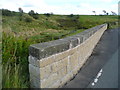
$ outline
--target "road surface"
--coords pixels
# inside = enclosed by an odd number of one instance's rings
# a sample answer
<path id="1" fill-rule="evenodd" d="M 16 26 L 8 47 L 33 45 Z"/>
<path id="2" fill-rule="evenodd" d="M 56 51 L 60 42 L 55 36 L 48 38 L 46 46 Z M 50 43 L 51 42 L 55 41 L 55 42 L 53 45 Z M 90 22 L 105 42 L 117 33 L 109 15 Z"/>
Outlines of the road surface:
<path id="1" fill-rule="evenodd" d="M 99 72 L 95 79 L 88 85 L 88 88 L 118 88 L 118 51 L 116 51 L 116 52 L 109 61 L 105 64 L 101 70 L 101 72 Z"/>

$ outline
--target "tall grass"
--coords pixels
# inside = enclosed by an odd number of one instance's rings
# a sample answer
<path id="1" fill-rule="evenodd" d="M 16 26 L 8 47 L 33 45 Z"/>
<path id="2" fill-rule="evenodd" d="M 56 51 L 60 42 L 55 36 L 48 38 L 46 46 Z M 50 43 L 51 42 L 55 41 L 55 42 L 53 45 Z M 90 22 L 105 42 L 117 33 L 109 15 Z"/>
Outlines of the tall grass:
<path id="1" fill-rule="evenodd" d="M 3 70 L 3 83 L 2 81 L 3 85 L 3 88 L 28 88 L 29 86 L 29 79 L 28 78 L 30 77 L 25 77 L 24 74 L 23 75 L 21 74 L 23 67 L 22 69 L 21 64 L 15 64 L 17 63 L 13 64 L 16 65 L 14 67 L 8 63 L 9 64 L 4 65 Z M 23 73 L 28 73 L 26 72 L 28 71 L 24 72 Z"/>
<path id="2" fill-rule="evenodd" d="M 29 80 L 28 59 L 28 48 L 30 44 L 35 43 L 30 41 L 31 40 L 26 40 L 22 38 L 18 38 L 14 37 L 15 36 L 11 34 L 7 34 L 3 32 L 3 38 L 2 45 L 3 43 L 2 52 L 2 56 L 3 72 L 3 82 L 2 84 L 3 88 L 25 88 L 29 87 Z"/>

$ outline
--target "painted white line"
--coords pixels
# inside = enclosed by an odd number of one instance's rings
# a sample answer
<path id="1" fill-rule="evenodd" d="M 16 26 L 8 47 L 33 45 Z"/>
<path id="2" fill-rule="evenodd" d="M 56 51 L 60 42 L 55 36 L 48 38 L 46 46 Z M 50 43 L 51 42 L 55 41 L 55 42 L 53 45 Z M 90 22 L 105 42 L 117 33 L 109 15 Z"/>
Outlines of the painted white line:
<path id="1" fill-rule="evenodd" d="M 98 79 L 102 74 L 103 70 L 101 69 L 99 72 L 91 85 L 93 86 L 97 83 L 99 79 Z"/>
<path id="2" fill-rule="evenodd" d="M 97 77 L 95 80 L 94 78 L 94 82 L 97 83 L 98 81 Z"/>
<path id="3" fill-rule="evenodd" d="M 92 85 L 93 86 L 96 84 L 93 82 Z"/>
<path id="4" fill-rule="evenodd" d="M 103 73 L 98 73 L 97 78 L 99 78 L 102 74 Z"/>
<path id="5" fill-rule="evenodd" d="M 101 69 L 100 71 L 102 74 L 103 70 L 103 69 Z"/>

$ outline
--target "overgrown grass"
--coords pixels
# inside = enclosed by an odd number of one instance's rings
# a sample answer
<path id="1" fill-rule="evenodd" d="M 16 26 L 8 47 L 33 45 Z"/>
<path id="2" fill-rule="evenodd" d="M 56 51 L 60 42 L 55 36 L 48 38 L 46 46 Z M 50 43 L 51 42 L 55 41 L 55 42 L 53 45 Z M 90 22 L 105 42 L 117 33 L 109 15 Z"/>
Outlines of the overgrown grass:
<path id="1" fill-rule="evenodd" d="M 11 34 L 7 34 L 3 32 L 2 51 L 2 56 L 3 72 L 3 80 L 2 85 L 3 83 L 3 88 L 25 88 L 29 87 L 29 75 L 28 70 L 29 72 L 28 67 L 28 48 L 30 44 L 34 43 L 29 40 L 25 40 L 21 38 L 17 38 L 15 37 Z"/>
<path id="2" fill-rule="evenodd" d="M 29 88 L 29 79 L 28 60 L 28 48 L 30 44 L 39 43 L 54 40 L 68 36 L 74 35 L 94 26 L 102 24 L 106 22 L 114 22 L 118 20 L 117 16 L 98 16 L 90 15 L 82 16 L 84 15 L 69 17 L 71 16 L 63 15 L 64 16 L 57 15 L 53 15 L 49 17 L 47 17 L 43 15 L 39 15 L 39 19 L 35 20 L 34 18 L 31 22 L 20 21 L 18 16 L 3 16 L 3 34 L 2 47 L 2 51 L 3 75 L 3 88 Z M 77 21 L 76 19 L 77 17 Z"/>
<path id="3" fill-rule="evenodd" d="M 118 16 L 108 15 L 110 16 L 105 15 L 101 16 L 97 15 L 84 15 L 86 16 L 82 15 L 81 15 L 79 19 L 81 23 L 83 28 L 85 27 L 86 28 L 90 28 L 95 26 L 98 25 L 102 24 L 108 22 L 106 23 L 110 22 L 114 22 L 118 21 Z"/>
<path id="4" fill-rule="evenodd" d="M 12 65 L 8 63 L 4 65 L 3 68 L 3 74 L 2 72 L 3 76 L 3 83 L 2 81 L 3 85 L 3 88 L 28 88 L 29 86 L 29 76 L 28 74 L 27 76 L 28 72 L 25 72 L 28 71 L 24 65 L 25 68 L 22 67 L 24 66 L 20 64 L 16 64 L 16 62 L 13 67 Z M 27 70 L 25 71 L 23 73 L 23 69 Z M 28 64 L 23 64 L 26 65 Z"/>

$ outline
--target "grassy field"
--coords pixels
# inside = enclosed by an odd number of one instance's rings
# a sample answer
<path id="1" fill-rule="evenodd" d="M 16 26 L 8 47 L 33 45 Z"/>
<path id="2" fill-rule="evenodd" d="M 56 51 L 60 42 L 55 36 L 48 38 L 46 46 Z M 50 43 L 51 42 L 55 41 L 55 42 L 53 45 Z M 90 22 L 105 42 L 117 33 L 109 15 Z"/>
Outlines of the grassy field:
<path id="1" fill-rule="evenodd" d="M 24 15 L 20 17 L 18 16 L 2 16 L 2 27 L 3 31 L 2 38 L 2 55 L 3 73 L 3 84 L 2 82 L 3 88 L 29 88 L 29 81 L 28 62 L 28 48 L 30 44 L 39 43 L 45 42 L 62 38 L 79 33 L 89 28 L 108 22 L 114 22 L 118 21 L 118 17 L 116 16 L 104 16 L 86 15 L 72 15 L 74 16 L 66 15 L 50 15 L 49 17 L 45 15 L 39 15 L 39 19 L 35 19 L 30 16 L 27 15 L 29 14 L 24 14 Z M 28 17 L 32 20 L 30 22 L 26 22 L 26 17 Z M 19 19 L 22 18 L 22 20 Z"/>

